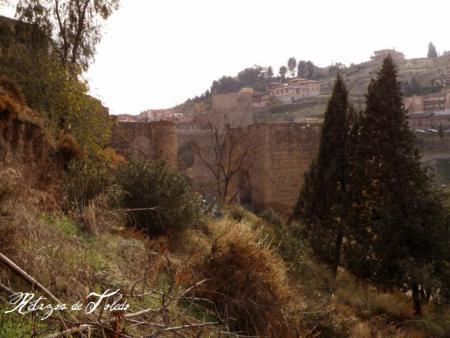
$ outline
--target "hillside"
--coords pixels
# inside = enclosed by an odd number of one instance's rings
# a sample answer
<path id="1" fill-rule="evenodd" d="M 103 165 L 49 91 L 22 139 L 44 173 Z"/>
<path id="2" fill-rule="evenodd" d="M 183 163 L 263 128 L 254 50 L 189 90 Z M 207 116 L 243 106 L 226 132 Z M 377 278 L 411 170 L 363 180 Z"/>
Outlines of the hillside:
<path id="1" fill-rule="evenodd" d="M 282 105 L 273 109 L 268 109 L 256 115 L 256 122 L 291 122 L 300 120 L 306 117 L 320 117 L 325 110 L 327 100 L 334 82 L 337 71 L 335 66 L 317 68 L 312 78 L 321 83 L 321 96 L 317 97 L 306 98 L 292 105 Z M 225 76 L 213 82 L 211 89 L 179 106 L 169 109 L 190 116 L 195 113 L 195 107 L 208 111 L 211 98 L 211 92 L 218 94 L 233 92 L 237 91 L 244 87 L 250 87 L 258 91 L 265 92 L 269 83 L 282 80 L 279 76 L 267 77 L 266 70 L 262 67 L 256 66 L 252 68 L 246 68 L 235 77 L 229 77 Z M 450 56 L 446 55 L 434 59 L 422 58 L 401 60 L 397 61 L 399 72 L 399 80 L 406 86 L 413 84 L 420 87 L 415 89 L 418 94 L 438 91 L 442 85 L 448 82 L 450 78 Z M 364 104 L 364 96 L 370 81 L 381 67 L 381 61 L 370 61 L 359 64 L 353 64 L 347 67 L 343 66 L 339 68 L 349 90 L 350 99 L 357 108 Z"/>
<path id="2" fill-rule="evenodd" d="M 413 59 L 408 59 L 401 61 L 397 61 L 399 73 L 399 80 L 402 82 L 411 82 L 414 77 L 423 87 L 431 87 L 450 77 L 450 56 L 442 56 L 434 59 L 423 58 Z M 352 65 L 342 71 L 347 86 L 352 96 L 363 96 L 367 90 L 367 86 L 380 67 L 381 62 L 372 61 L 356 65 Z M 324 83 L 332 83 L 333 77 L 321 79 Z"/>
<path id="3" fill-rule="evenodd" d="M 97 337 L 242 337 L 246 336 L 291 338 L 298 337 L 446 337 L 449 333 L 447 309 L 431 302 L 425 306 L 423 317 L 418 321 L 413 313 L 410 298 L 399 290 L 384 293 L 360 284 L 343 269 L 335 282 L 326 267 L 314 260 L 307 244 L 301 239 L 302 227 L 299 223 L 286 224 L 273 210 L 266 210 L 258 216 L 240 207 L 232 206 L 220 209 L 215 205 L 197 205 L 198 197 L 190 191 L 183 178 L 173 170 L 161 164 L 148 164 L 115 158 L 121 165 L 109 162 L 105 165 L 102 160 L 65 163 L 68 159 L 37 122 L 39 114 L 26 107 L 14 87 L 0 88 L 0 119 L 2 159 L 0 170 L 0 338 L 84 336 Z M 43 308 L 20 314 L 14 311 L 14 292 L 30 292 L 48 298 L 37 301 Z M 96 299 L 92 292 L 103 293 L 119 292 L 122 298 L 104 300 L 104 304 L 90 312 L 82 310 Z M 163 206 L 162 213 L 156 218 L 153 208 L 135 208 L 152 200 Z M 128 185 L 127 195 L 120 197 L 118 183 Z M 70 306 L 64 311 L 57 310 L 56 304 Z M 130 227 L 130 219 L 143 221 Z M 75 303 L 81 310 L 72 310 Z"/>
<path id="4" fill-rule="evenodd" d="M 137 117 L 122 115 L 121 119 L 144 122 L 170 118 L 178 122 L 118 124 L 89 93 L 89 87 L 83 79 L 101 35 L 101 21 L 115 10 L 117 2 L 85 2 L 84 12 L 70 10 L 69 2 L 58 9 L 58 2 L 31 1 L 25 13 L 54 25 L 48 33 L 56 43 L 28 45 L 15 34 L 15 21 L 0 19 L 0 338 L 204 338 L 315 338 L 319 337 L 402 338 L 450 337 L 450 295 L 449 196 L 436 191 L 422 171 L 404 117 L 394 66 L 387 60 L 391 82 L 381 84 L 372 102 L 397 103 L 373 108 L 369 117 L 380 116 L 383 123 L 347 123 L 354 117 L 347 104 L 345 85 L 330 100 L 329 89 L 339 67 L 351 91 L 350 101 L 356 106 L 362 105 L 367 84 L 380 68 L 380 62 L 318 68 L 311 62 L 301 63 L 304 76 L 322 82 L 322 93 L 288 105 L 272 99 L 269 105 L 252 105 L 254 97 L 263 98 L 271 81 L 288 79 L 257 66 L 240 71 L 236 77 L 221 77 L 203 94 L 175 108 L 145 111 Z M 414 90 L 432 90 L 449 75 L 449 58 L 406 60 L 399 63 L 402 82 L 414 84 Z M 419 145 L 439 178 L 435 185 L 450 183 L 450 165 L 439 157 L 450 150 L 450 138 L 428 134 Z M 255 113 L 256 122 L 271 122 L 241 128 L 212 128 L 207 118 L 212 109 Z M 201 190 L 195 180 L 198 161 L 210 171 L 199 171 L 200 180 L 211 173 L 211 189 Z M 314 161 L 321 127 L 308 125 L 319 122 L 329 101 L 332 106 L 322 129 L 319 161 Z M 45 42 L 38 22 L 37 42 Z M 319 85 L 314 82 L 314 95 L 319 94 Z M 1 32 L 10 32 L 4 41 Z M 305 122 L 298 124 L 272 122 Z"/>

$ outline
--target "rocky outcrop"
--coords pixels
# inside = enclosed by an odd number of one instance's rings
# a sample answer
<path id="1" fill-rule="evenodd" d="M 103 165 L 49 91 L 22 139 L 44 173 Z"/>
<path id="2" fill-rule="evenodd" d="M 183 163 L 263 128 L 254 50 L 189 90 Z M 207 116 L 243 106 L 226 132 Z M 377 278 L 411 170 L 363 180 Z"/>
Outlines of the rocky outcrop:
<path id="1" fill-rule="evenodd" d="M 49 143 L 41 125 L 33 116 L 33 111 L 26 107 L 20 94 L 16 87 L 10 82 L 0 77 L 0 163 L 4 166 L 25 166 L 27 174 L 32 174 L 35 179 L 40 183 L 46 185 L 53 177 L 58 164 L 56 153 Z"/>

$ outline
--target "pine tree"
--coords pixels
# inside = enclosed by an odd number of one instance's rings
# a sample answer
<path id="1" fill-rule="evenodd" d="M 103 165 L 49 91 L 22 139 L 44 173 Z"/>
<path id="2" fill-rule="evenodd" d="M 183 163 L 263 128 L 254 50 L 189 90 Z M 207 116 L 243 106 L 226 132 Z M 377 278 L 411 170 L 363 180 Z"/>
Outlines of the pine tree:
<path id="1" fill-rule="evenodd" d="M 365 112 L 361 118 L 356 147 L 352 161 L 351 182 L 352 210 L 351 214 L 352 226 L 348 227 L 344 250 L 347 268 L 360 278 L 382 287 L 402 287 L 408 285 L 413 294 L 415 313 L 421 315 L 421 308 L 419 290 L 425 284 L 424 273 L 436 260 L 440 259 L 445 222 L 443 207 L 438 195 L 433 193 L 430 178 L 421 167 L 418 154 L 415 148 L 414 137 L 407 124 L 407 115 L 402 102 L 401 85 L 397 80 L 397 71 L 392 58 L 388 57 L 383 61 L 383 66 L 376 79 L 369 84 Z"/>
<path id="2" fill-rule="evenodd" d="M 282 82 L 285 82 L 286 76 L 286 74 L 288 70 L 286 66 L 281 66 L 279 69 L 279 74 L 281 78 Z"/>
<path id="3" fill-rule="evenodd" d="M 344 233 L 345 223 L 348 207 L 348 196 L 346 192 L 348 167 L 346 151 L 348 134 L 348 117 L 350 110 L 348 99 L 348 93 L 342 78 L 339 74 L 336 79 L 332 95 L 328 103 L 322 129 L 318 158 L 314 161 L 305 177 L 305 181 L 300 194 L 293 216 L 301 220 L 305 225 L 305 234 L 309 240 L 316 255 L 323 261 L 330 265 L 332 271 L 335 275 L 341 258 L 341 249 Z"/>

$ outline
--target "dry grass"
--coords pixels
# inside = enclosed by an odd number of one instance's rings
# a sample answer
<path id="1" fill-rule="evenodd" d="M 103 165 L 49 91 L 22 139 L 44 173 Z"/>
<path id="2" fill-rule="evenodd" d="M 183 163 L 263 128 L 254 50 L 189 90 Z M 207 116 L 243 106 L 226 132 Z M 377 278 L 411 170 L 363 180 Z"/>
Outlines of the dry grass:
<path id="1" fill-rule="evenodd" d="M 25 105 L 25 99 L 23 94 L 18 85 L 11 79 L 5 76 L 0 76 L 0 88 L 4 88 L 3 89 L 17 104 L 21 105 Z"/>
<path id="2" fill-rule="evenodd" d="M 165 309 L 164 317 L 171 323 L 184 323 L 192 319 L 203 320 L 212 314 L 224 321 L 230 330 L 252 335 L 271 337 L 339 337 L 348 335 L 354 337 L 446 337 L 450 331 L 444 324 L 449 314 L 436 315 L 428 308 L 424 318 L 418 322 L 412 315 L 410 300 L 401 293 L 379 293 L 372 289 L 365 290 L 354 282 L 352 277 L 343 272 L 338 282 L 336 298 L 324 306 L 317 299 L 323 295 L 292 275 L 289 278 L 285 264 L 267 238 L 269 224 L 247 211 L 236 207 L 226 218 L 207 220 L 208 231 L 185 229 L 175 238 L 162 237 L 151 240 L 140 231 L 120 227 L 121 220 L 114 219 L 101 198 L 92 200 L 76 223 L 55 208 L 50 212 L 42 207 L 56 202 L 54 193 L 32 189 L 33 182 L 26 179 L 19 170 L 9 168 L 0 171 L 0 250 L 64 301 L 84 298 L 89 291 L 119 288 L 127 293 L 143 294 L 150 289 L 161 290 L 174 294 L 203 279 L 208 279 L 188 294 L 197 298 L 198 307 L 190 303 L 185 306 L 174 305 Z M 0 266 L 0 281 L 14 289 L 24 291 L 29 287 Z M 158 305 L 153 297 L 132 298 L 132 311 Z M 202 336 L 218 336 L 212 328 Z M 140 331 L 136 328 L 131 333 L 138 335 Z"/>
<path id="3" fill-rule="evenodd" d="M 357 282 L 352 276 L 343 271 L 339 277 L 337 289 L 336 293 L 337 303 L 349 306 L 355 312 L 357 316 L 364 319 L 377 317 L 381 316 L 385 320 L 389 322 L 401 322 L 415 319 L 410 299 L 399 291 L 394 291 L 390 293 L 379 292 L 372 287 L 363 285 Z"/>
<path id="4" fill-rule="evenodd" d="M 101 155 L 107 163 L 108 163 L 114 168 L 115 168 L 120 165 L 126 163 L 126 158 L 116 152 L 117 151 L 112 148 L 108 147 L 102 151 Z"/>
<path id="5" fill-rule="evenodd" d="M 4 253 L 11 250 L 13 238 L 15 233 L 14 228 L 14 212 L 17 207 L 17 201 L 19 193 L 19 187 L 18 182 L 20 177 L 20 173 L 13 169 L 3 170 L 0 171 L 0 247 Z"/>
<path id="6" fill-rule="evenodd" d="M 221 224 L 223 232 L 213 242 L 209 253 L 199 259 L 193 269 L 197 279 L 208 279 L 195 292 L 196 297 L 205 298 L 213 302 L 218 315 L 227 323 L 231 330 L 255 335 L 274 337 L 288 337 L 295 336 L 286 317 L 290 294 L 285 267 L 282 261 L 270 247 L 261 237 L 261 233 L 253 229 L 246 223 L 236 223 L 229 221 L 225 221 Z"/>
<path id="7" fill-rule="evenodd" d="M 0 198 L 0 206 L 8 211 L 0 216 L 0 251 L 5 254 L 28 273 L 41 283 L 63 302 L 71 303 L 85 298 L 89 292 L 109 289 L 113 290 L 118 289 L 129 298 L 130 307 L 129 312 L 139 311 L 151 307 L 158 309 L 164 301 L 173 300 L 178 291 L 185 287 L 178 284 L 178 271 L 184 260 L 168 253 L 168 239 L 149 240 L 142 232 L 123 228 L 113 219 L 101 218 L 108 212 L 102 208 L 102 202 L 88 206 L 86 216 L 90 223 L 90 231 L 76 223 L 61 212 L 54 210 L 47 214 L 42 207 L 49 194 L 31 188 L 18 170 L 8 169 L 0 172 L 0 178 L 5 176 L 10 184 L 5 189 L 5 199 Z M 153 320 L 160 325 L 174 325 L 178 323 L 196 322 L 187 310 L 174 304 L 161 311 L 161 315 Z M 0 282 L 16 291 L 28 291 L 31 287 L 5 267 L 0 266 Z M 148 331 L 148 327 L 127 327 L 127 333 L 133 336 L 139 336 Z M 83 313 L 78 313 L 76 317 L 80 320 L 88 320 Z M 172 334 L 163 334 L 162 337 L 170 337 Z M 135 296 L 148 293 L 150 296 Z M 98 232 L 95 237 L 91 232 Z M 5 298 L 0 298 L 2 305 Z"/>
<path id="8" fill-rule="evenodd" d="M 338 279 L 335 304 L 335 317 L 340 321 L 349 320 L 350 332 L 351 337 L 361 338 L 370 337 L 416 338 L 435 337 L 448 337 L 450 333 L 448 322 L 449 315 L 447 309 L 432 304 L 424 305 L 424 316 L 420 318 L 415 317 L 413 311 L 410 298 L 406 295 L 397 290 L 390 292 L 380 292 L 371 287 L 366 287 L 357 283 L 353 277 L 344 271 Z"/>
<path id="9" fill-rule="evenodd" d="M 32 188 L 18 170 L 8 169 L 0 172 L 0 182 L 4 176 L 9 185 L 0 184 L 0 189 L 8 192 L 0 202 L 0 208 L 4 211 L 0 216 L 0 230 L 1 252 L 7 255 L 14 261 L 43 284 L 59 294 L 69 298 L 84 296 L 87 289 L 92 289 L 100 285 L 108 286 L 110 282 L 105 280 L 105 272 L 110 271 L 109 279 L 114 279 L 115 274 L 123 274 L 122 268 L 126 266 L 127 271 L 125 279 L 131 280 L 141 273 L 141 269 L 139 265 L 149 261 L 145 245 L 134 245 L 143 242 L 136 240 L 122 240 L 118 235 L 113 235 L 106 231 L 100 236 L 94 238 L 56 209 L 46 214 L 47 206 L 56 203 L 54 193 L 37 190 Z M 15 287 L 23 285 L 5 270 L 0 270 L 0 280 Z M 105 226 L 105 219 L 99 219 L 96 215 L 95 223 L 90 223 L 98 233 Z M 123 243 L 133 245 L 133 255 L 129 251 L 127 257 L 122 258 Z M 137 265 L 129 266 L 129 259 L 133 259 Z"/>
<path id="10" fill-rule="evenodd" d="M 249 211 L 243 207 L 238 205 L 231 205 L 227 207 L 227 213 L 229 217 L 237 222 L 239 222 L 243 221 L 248 223 L 252 225 L 253 226 L 258 227 L 266 224 L 264 220 L 253 213 Z"/>
<path id="11" fill-rule="evenodd" d="M 89 201 L 87 205 L 81 210 L 75 208 L 73 218 L 80 221 L 80 223 L 84 225 L 84 229 L 93 235 L 98 236 L 103 233 L 108 233 L 115 227 L 120 227 L 124 222 L 125 216 L 119 211 L 110 210 L 109 196 L 106 194 L 101 194 Z"/>

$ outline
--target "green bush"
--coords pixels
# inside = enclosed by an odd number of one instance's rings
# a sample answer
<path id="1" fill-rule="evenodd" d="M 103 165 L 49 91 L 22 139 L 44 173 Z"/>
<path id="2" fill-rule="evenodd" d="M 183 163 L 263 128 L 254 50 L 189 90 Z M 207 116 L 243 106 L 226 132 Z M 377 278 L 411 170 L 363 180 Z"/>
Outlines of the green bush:
<path id="1" fill-rule="evenodd" d="M 128 211 L 130 225 L 141 229 L 151 235 L 159 235 L 168 233 L 170 230 L 174 230 L 196 225 L 200 218 L 201 201 L 198 195 L 193 192 L 186 179 L 177 171 L 171 168 L 163 162 L 149 162 L 142 160 L 132 160 L 118 167 L 117 180 L 124 193 L 122 200 L 122 207 L 130 209 L 137 209 Z M 148 208 L 155 208 L 150 210 L 145 210 Z"/>
<path id="2" fill-rule="evenodd" d="M 68 171 L 64 174 L 62 188 L 70 208 L 81 209 L 88 206 L 89 202 L 102 195 L 107 195 L 111 206 L 117 205 L 120 200 L 121 194 L 120 188 L 115 181 L 115 176 L 113 170 L 103 162 L 91 160 L 77 161 L 70 164 Z"/>

